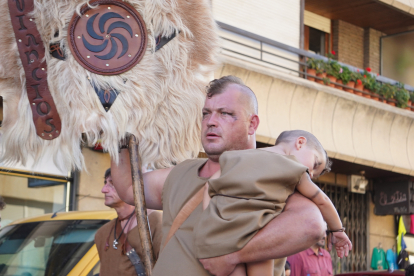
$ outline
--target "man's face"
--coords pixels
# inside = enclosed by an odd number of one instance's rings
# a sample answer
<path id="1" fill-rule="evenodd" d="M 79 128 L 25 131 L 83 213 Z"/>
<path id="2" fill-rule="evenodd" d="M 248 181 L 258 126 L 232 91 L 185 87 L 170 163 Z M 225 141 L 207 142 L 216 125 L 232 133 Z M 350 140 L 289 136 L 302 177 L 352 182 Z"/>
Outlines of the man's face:
<path id="1" fill-rule="evenodd" d="M 113 208 L 122 203 L 123 202 L 118 195 L 115 188 L 112 183 L 112 178 L 113 177 L 109 176 L 105 179 L 104 185 L 101 191 L 105 196 L 105 205 L 109 207 Z"/>
<path id="2" fill-rule="evenodd" d="M 325 246 L 326 239 L 326 235 L 324 235 L 324 237 L 319 240 L 316 244 L 316 246 L 320 248 L 324 248 Z"/>
<path id="3" fill-rule="evenodd" d="M 252 148 L 249 135 L 254 135 L 255 130 L 250 125 L 251 116 L 247 114 L 245 97 L 239 90 L 239 86 L 234 84 L 229 84 L 222 93 L 206 99 L 203 110 L 202 129 L 202 142 L 205 152 L 210 156 L 220 156 L 224 151 L 244 149 Z"/>

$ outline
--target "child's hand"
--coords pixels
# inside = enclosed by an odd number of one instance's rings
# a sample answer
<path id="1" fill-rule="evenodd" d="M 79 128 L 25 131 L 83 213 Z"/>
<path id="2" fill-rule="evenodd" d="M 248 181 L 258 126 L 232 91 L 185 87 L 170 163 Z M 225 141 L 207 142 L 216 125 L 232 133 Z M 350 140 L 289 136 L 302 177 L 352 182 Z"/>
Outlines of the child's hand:
<path id="1" fill-rule="evenodd" d="M 337 252 L 338 257 L 341 258 L 345 256 L 346 257 L 348 256 L 349 250 L 352 250 L 352 243 L 344 232 L 331 232 L 328 236 L 328 250 L 330 251 L 332 248 L 332 244 L 334 245 Z"/>

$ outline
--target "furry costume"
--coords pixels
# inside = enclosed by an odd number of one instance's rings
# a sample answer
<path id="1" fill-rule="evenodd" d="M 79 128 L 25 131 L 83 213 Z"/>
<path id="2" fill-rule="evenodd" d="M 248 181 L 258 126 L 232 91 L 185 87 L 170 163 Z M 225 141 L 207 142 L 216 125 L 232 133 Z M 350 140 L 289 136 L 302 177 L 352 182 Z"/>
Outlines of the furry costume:
<path id="1" fill-rule="evenodd" d="M 148 36 L 148 44 L 142 60 L 130 70 L 119 75 L 107 76 L 95 74 L 83 68 L 72 55 L 67 40 L 68 25 L 74 13 L 78 13 L 83 5 L 89 2 L 84 0 L 35 0 L 32 16 L 47 51 L 50 44 L 59 43 L 66 56 L 66 60 L 58 60 L 46 51 L 46 60 L 48 68 L 48 85 L 62 122 L 62 128 L 60 136 L 53 140 L 44 140 L 37 136 L 25 86 L 25 75 L 19 55 L 14 33 L 11 25 L 7 1 L 0 1 L 0 12 L 2 20 L 0 24 L 0 93 L 4 101 L 4 117 L 0 139 L 2 155 L 0 161 L 9 163 L 20 162 L 25 163 L 29 153 L 36 160 L 42 155 L 46 147 L 52 147 L 56 164 L 69 169 L 83 169 L 84 165 L 80 145 L 83 133 L 90 146 L 100 139 L 103 147 L 117 161 L 119 142 L 128 133 L 135 134 L 140 144 L 139 148 L 143 165 L 155 168 L 167 167 L 196 155 L 200 148 L 200 114 L 204 99 L 204 88 L 208 80 L 209 75 L 215 68 L 218 49 L 218 36 L 208 0 L 132 0 L 126 1 L 139 12 L 146 25 Z M 120 92 L 110 110 L 106 112 L 96 94 L 91 82 L 97 87 L 104 89 L 115 89 Z M 155 51 L 157 37 L 161 35 L 167 37 L 177 32 L 176 37 L 158 51 Z"/>

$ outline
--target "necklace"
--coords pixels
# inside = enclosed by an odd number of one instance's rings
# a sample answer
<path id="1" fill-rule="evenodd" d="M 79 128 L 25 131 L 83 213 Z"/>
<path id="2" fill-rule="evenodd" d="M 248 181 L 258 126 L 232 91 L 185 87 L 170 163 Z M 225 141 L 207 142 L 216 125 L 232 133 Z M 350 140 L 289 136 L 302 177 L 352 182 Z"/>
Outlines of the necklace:
<path id="1" fill-rule="evenodd" d="M 116 236 L 116 227 L 118 222 L 118 218 L 117 217 L 116 222 L 114 228 L 114 235 L 113 248 L 115 249 L 119 249 L 117 248 L 118 242 L 120 238 L 124 232 L 125 229 L 128 224 L 134 213 L 135 212 L 132 212 L 127 221 L 117 239 Z"/>

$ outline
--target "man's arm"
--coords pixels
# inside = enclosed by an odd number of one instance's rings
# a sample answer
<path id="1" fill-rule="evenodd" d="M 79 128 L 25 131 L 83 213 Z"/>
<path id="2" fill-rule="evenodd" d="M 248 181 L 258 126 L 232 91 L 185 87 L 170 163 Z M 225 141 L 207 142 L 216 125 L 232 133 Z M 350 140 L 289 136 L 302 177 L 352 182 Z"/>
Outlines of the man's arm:
<path id="1" fill-rule="evenodd" d="M 119 161 L 118 165 L 111 159 L 111 173 L 113 184 L 118 194 L 123 201 L 131 205 L 135 205 L 134 202 L 132 183 L 131 169 L 129 151 L 126 149 L 122 149 L 119 155 Z M 166 169 L 161 169 L 149 172 L 143 174 L 144 187 L 146 207 L 151 209 L 162 210 L 162 192 L 165 181 L 172 169 L 171 167 Z"/>
<path id="2" fill-rule="evenodd" d="M 200 260 L 206 270 L 214 275 L 223 276 L 229 275 L 234 269 L 237 264 L 261 261 L 269 259 L 276 259 L 289 256 L 306 249 L 315 244 L 323 235 L 325 228 L 324 222 L 320 212 L 316 205 L 311 201 L 298 193 L 294 193 L 288 200 L 284 210 L 281 214 L 271 221 L 252 238 L 243 249 L 233 253 L 219 257 Z"/>

